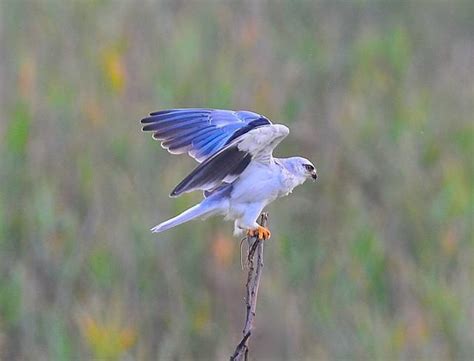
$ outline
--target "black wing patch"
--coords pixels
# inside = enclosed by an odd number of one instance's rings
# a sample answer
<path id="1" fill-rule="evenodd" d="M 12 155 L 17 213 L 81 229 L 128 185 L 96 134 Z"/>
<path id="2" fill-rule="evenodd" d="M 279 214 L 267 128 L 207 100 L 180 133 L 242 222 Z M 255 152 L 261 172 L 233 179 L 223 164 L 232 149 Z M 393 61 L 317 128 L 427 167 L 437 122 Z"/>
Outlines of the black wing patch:
<path id="1" fill-rule="evenodd" d="M 174 197 L 186 192 L 192 191 L 198 189 L 210 190 L 220 185 L 226 177 L 240 175 L 246 168 L 253 157 L 247 152 L 239 150 L 237 144 L 231 144 L 221 150 L 214 155 L 207 159 L 197 167 L 181 182 L 177 185 L 175 189 L 171 192 L 170 196 Z"/>

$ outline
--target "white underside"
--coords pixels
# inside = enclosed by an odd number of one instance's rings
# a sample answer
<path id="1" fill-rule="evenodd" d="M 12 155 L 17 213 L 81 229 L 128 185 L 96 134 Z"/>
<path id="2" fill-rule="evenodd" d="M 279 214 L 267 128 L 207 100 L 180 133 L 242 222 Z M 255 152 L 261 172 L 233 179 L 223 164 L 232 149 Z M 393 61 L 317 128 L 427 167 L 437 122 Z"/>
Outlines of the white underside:
<path id="1" fill-rule="evenodd" d="M 285 168 L 277 164 L 273 160 L 268 163 L 252 162 L 249 166 L 233 185 L 233 189 L 227 201 L 222 204 L 221 212 L 225 215 L 226 219 L 234 220 L 234 233 L 238 234 L 247 229 L 253 229 L 257 227 L 256 221 L 263 210 L 267 205 L 276 199 L 290 193 L 297 185 L 301 184 L 305 181 L 305 177 L 296 177 L 288 172 Z"/>

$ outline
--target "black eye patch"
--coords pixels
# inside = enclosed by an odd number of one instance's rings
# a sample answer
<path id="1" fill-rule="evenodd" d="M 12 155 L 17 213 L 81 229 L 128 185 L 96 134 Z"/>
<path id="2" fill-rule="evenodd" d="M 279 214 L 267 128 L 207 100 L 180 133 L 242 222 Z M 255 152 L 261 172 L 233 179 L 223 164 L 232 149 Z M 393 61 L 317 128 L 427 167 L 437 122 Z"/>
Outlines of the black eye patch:
<path id="1" fill-rule="evenodd" d="M 306 170 L 311 171 L 315 170 L 313 169 L 315 168 L 311 165 L 309 164 L 305 164 L 302 166 L 304 166 Z"/>

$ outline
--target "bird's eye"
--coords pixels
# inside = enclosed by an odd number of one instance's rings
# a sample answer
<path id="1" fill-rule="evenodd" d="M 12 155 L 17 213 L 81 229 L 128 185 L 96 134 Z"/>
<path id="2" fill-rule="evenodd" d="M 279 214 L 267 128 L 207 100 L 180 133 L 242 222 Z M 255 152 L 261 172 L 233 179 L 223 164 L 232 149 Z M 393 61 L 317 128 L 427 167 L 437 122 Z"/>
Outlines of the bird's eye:
<path id="1" fill-rule="evenodd" d="M 303 165 L 307 171 L 312 172 L 314 169 L 315 168 L 311 165 L 309 164 L 305 164 Z"/>

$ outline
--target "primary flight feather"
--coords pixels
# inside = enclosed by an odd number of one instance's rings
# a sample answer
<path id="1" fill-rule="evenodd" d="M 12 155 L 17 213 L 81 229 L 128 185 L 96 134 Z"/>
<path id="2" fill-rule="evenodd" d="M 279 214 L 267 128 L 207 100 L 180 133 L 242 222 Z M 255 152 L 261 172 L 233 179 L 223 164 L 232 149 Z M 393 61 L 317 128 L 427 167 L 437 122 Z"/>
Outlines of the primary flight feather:
<path id="1" fill-rule="evenodd" d="M 255 235 L 262 239 L 267 239 L 271 236 L 269 230 L 258 225 L 256 221 L 263 208 L 276 199 L 289 193 L 308 178 L 317 179 L 317 174 L 314 165 L 306 159 L 301 157 L 281 158 L 273 158 L 272 151 L 289 133 L 289 128 L 280 124 L 274 124 L 267 118 L 254 112 L 193 108 L 187 109 L 172 109 L 154 112 L 142 120 L 143 130 L 152 132 L 154 139 L 161 141 L 161 146 L 173 154 L 187 153 L 200 163 L 187 177 L 177 185 L 170 195 L 174 197 L 186 192 L 202 189 L 205 198 L 199 203 L 175 217 L 152 228 L 152 232 L 161 232 L 196 218 L 220 214 L 234 221 L 234 230 L 236 234 L 246 230 L 249 235 Z"/>

